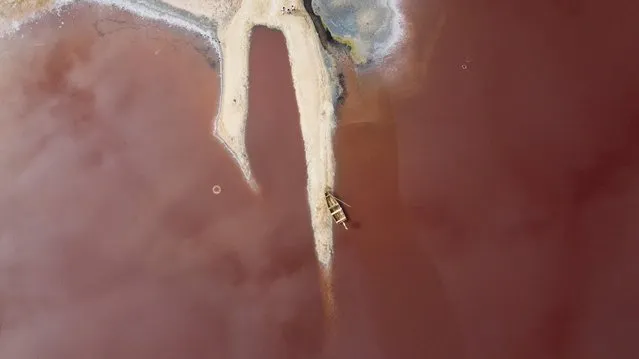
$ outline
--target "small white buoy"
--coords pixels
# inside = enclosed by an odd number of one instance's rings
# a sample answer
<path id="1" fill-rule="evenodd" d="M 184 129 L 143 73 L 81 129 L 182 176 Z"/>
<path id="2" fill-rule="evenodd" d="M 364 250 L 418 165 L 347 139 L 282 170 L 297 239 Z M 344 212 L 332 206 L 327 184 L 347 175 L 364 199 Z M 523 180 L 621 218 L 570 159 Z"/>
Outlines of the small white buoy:
<path id="1" fill-rule="evenodd" d="M 467 64 L 462 64 L 461 67 L 463 70 L 467 70 L 468 68 Z"/>
<path id="2" fill-rule="evenodd" d="M 212 190 L 213 194 L 217 195 L 221 193 L 221 187 L 218 185 L 214 185 L 212 188 Z"/>

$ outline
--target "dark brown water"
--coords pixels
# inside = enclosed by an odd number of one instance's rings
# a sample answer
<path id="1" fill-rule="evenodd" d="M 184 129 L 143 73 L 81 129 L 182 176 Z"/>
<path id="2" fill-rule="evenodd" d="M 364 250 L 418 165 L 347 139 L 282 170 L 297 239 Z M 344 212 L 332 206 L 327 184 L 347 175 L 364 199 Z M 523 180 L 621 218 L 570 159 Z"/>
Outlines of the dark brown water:
<path id="1" fill-rule="evenodd" d="M 343 235 L 341 257 L 359 257 L 368 274 L 371 307 L 377 310 L 378 339 L 387 357 L 422 357 L 423 352 L 440 351 L 432 357 L 507 358 L 633 358 L 639 350 L 636 343 L 639 296 L 638 273 L 634 258 L 639 254 L 638 227 L 634 218 L 639 204 L 638 118 L 639 72 L 635 65 L 639 59 L 633 35 L 639 28 L 631 15 L 638 7 L 622 1 L 604 4 L 591 1 L 557 2 L 443 2 L 426 5 L 416 1 L 405 4 L 410 26 L 409 42 L 388 66 L 399 66 L 395 82 L 386 81 L 379 71 L 356 79 L 350 74 L 350 98 L 343 109 L 338 139 L 341 195 L 352 205 L 351 218 L 361 218 L 361 230 Z"/>
<path id="2" fill-rule="evenodd" d="M 615 0 L 604 7 L 592 1 L 552 2 L 461 1 L 433 2 L 406 1 L 410 40 L 386 66 L 399 66 L 393 81 L 378 71 L 358 76 L 344 63 L 349 96 L 341 109 L 335 147 L 338 159 L 338 195 L 347 202 L 352 229 L 336 228 L 336 289 L 339 314 L 337 342 L 323 349 L 321 306 L 305 193 L 304 155 L 294 94 L 282 34 L 261 28 L 255 29 L 250 58 L 250 103 L 247 146 L 262 193 L 250 194 L 237 167 L 209 133 L 219 94 L 219 77 L 207 58 L 205 42 L 110 9 L 82 6 L 60 18 L 50 17 L 14 39 L 0 39 L 0 137 L 0 358 L 333 358 L 634 358 L 637 352 L 639 273 L 634 263 L 639 250 L 636 214 L 639 204 L 637 136 L 639 73 L 637 68 L 635 5 Z M 221 186 L 221 194 L 212 194 L 213 185 Z"/>

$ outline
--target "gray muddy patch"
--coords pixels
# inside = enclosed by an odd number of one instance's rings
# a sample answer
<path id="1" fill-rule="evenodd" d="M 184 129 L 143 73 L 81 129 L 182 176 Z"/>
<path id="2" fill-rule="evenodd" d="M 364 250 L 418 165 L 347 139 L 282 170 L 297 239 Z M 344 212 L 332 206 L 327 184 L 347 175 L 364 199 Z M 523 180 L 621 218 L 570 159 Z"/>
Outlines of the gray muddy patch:
<path id="1" fill-rule="evenodd" d="M 401 36 L 401 28 L 402 19 L 395 0 L 312 0 L 313 12 L 321 18 L 323 24 L 331 34 L 334 39 L 350 47 L 352 59 L 360 64 L 376 61 L 388 55 Z"/>

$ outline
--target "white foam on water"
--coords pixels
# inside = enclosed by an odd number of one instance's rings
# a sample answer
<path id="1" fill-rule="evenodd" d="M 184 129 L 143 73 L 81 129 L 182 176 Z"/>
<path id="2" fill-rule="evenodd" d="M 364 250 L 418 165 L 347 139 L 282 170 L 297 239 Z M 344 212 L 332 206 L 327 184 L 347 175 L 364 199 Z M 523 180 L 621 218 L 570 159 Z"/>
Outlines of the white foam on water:
<path id="1" fill-rule="evenodd" d="M 219 43 L 215 35 L 215 25 L 214 21 L 215 17 L 208 19 L 203 17 L 187 16 L 181 13 L 186 11 L 155 1 L 139 0 L 54 0 L 52 4 L 41 9 L 36 9 L 19 20 L 4 20 L 5 26 L 2 26 L 2 20 L 0 20 L 0 38 L 6 36 L 13 35 L 25 26 L 34 23 L 42 17 L 48 14 L 55 13 L 60 14 L 63 8 L 74 4 L 87 3 L 92 3 L 107 6 L 112 6 L 131 13 L 142 18 L 159 21 L 173 27 L 177 27 L 200 35 L 210 43 L 219 55 Z"/>
<path id="2" fill-rule="evenodd" d="M 405 38 L 406 28 L 406 21 L 401 10 L 400 0 L 388 0 L 389 6 L 393 13 L 395 17 L 394 21 L 391 21 L 391 35 L 387 41 L 383 43 L 380 47 L 379 52 L 382 58 L 388 56 L 394 52 L 402 43 Z"/>

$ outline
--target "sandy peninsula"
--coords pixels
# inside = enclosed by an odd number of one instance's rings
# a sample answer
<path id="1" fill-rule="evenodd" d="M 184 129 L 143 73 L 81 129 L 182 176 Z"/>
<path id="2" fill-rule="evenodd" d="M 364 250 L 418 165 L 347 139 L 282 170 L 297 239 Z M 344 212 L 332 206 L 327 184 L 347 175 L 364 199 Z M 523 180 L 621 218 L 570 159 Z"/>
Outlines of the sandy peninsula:
<path id="1" fill-rule="evenodd" d="M 222 92 L 219 110 L 213 125 L 213 135 L 223 143 L 241 170 L 248 185 L 255 191 L 259 191 L 259 186 L 252 173 L 245 142 L 248 107 L 248 63 L 251 33 L 254 26 L 261 25 L 281 31 L 286 39 L 299 114 L 307 167 L 307 193 L 314 236 L 316 256 L 321 265 L 323 289 L 330 292 L 332 287 L 330 276 L 333 253 L 332 221 L 326 207 L 324 196 L 326 189 L 334 186 L 335 167 L 332 139 L 335 122 L 334 107 L 335 81 L 331 59 L 324 52 L 312 21 L 301 0 L 253 0 L 213 1 L 199 0 L 130 1 L 106 0 L 93 2 L 117 6 L 141 16 L 159 20 L 205 35 L 215 44 L 221 57 Z M 19 28 L 20 24 L 46 10 L 52 10 L 74 2 L 74 0 L 45 1 L 24 1 L 6 2 L 1 8 L 0 31 L 6 33 Z"/>
<path id="2" fill-rule="evenodd" d="M 206 26 L 199 26 L 197 18 L 208 18 L 216 28 L 217 35 L 208 34 L 219 47 L 222 65 L 222 99 L 219 113 L 214 124 L 213 134 L 223 142 L 236 161 L 250 187 L 257 191 L 259 186 L 253 177 L 245 143 L 245 134 L 248 109 L 248 54 L 252 28 L 258 24 L 282 31 L 286 39 L 298 105 L 308 171 L 308 197 L 318 259 L 324 268 L 330 268 L 332 253 L 332 223 L 325 208 L 324 197 L 325 189 L 333 186 L 335 167 L 332 146 L 332 134 L 334 126 L 334 113 L 332 72 L 310 18 L 301 0 L 264 0 L 228 1 L 166 0 L 162 2 L 142 1 L 119 1 L 107 0 L 96 2 L 118 6 L 142 16 L 166 21 L 171 24 L 206 34 Z M 4 33 L 18 27 L 22 20 L 31 18 L 42 11 L 54 9 L 73 2 L 68 0 L 52 1 L 41 0 L 31 1 L 26 0 L 9 2 L 0 8 Z M 180 11 L 193 15 L 193 19 L 186 17 Z"/>

